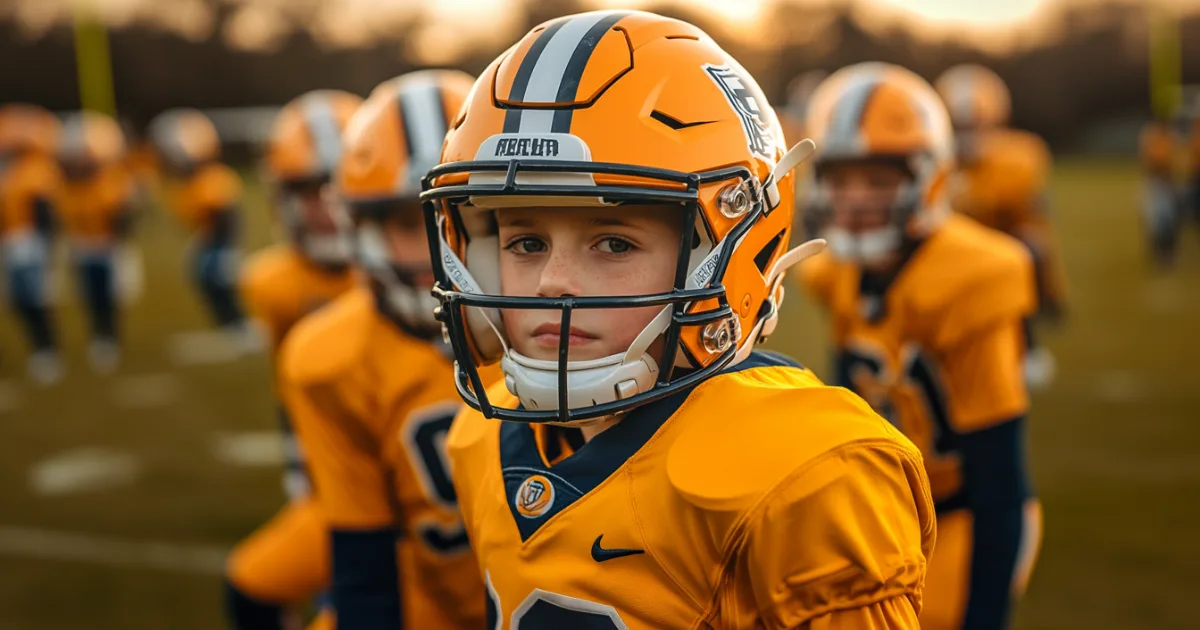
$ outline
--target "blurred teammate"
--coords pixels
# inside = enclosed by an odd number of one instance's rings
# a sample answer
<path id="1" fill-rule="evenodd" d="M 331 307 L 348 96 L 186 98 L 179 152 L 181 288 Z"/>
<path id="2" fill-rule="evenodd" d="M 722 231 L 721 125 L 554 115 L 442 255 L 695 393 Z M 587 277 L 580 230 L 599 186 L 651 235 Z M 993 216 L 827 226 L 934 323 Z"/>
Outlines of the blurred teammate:
<path id="1" fill-rule="evenodd" d="M 1028 398 L 1022 378 L 1023 319 L 1036 308 L 1033 269 L 1028 253 L 1016 240 L 950 212 L 945 184 L 953 169 L 954 143 L 946 111 L 931 85 L 905 69 L 886 64 L 862 64 L 839 70 L 817 91 L 808 123 L 819 148 L 814 162 L 819 202 L 815 208 L 832 256 L 820 256 L 802 270 L 806 284 L 831 313 L 838 383 L 862 395 L 921 448 L 937 511 L 937 546 L 929 569 L 921 628 L 936 630 L 1006 628 L 1011 601 L 1024 590 L 1040 541 L 1040 509 L 1032 495 L 1023 456 Z"/>
<path id="2" fill-rule="evenodd" d="M 242 194 L 242 183 L 234 170 L 220 162 L 220 141 L 215 128 L 203 113 L 189 108 L 164 112 L 151 123 L 149 134 L 158 154 L 167 182 L 166 201 L 194 237 L 191 272 L 215 324 L 239 338 L 249 340 L 248 331 L 237 292 L 239 208 Z"/>
<path id="3" fill-rule="evenodd" d="M 1058 238 L 1051 219 L 1047 199 L 1052 158 L 1044 141 L 1032 133 L 1007 127 L 1011 108 L 1011 96 L 1002 79 L 989 69 L 977 65 L 965 64 L 948 69 L 937 81 L 937 88 L 948 109 L 956 137 L 958 170 L 950 186 L 954 209 L 986 225 L 1015 237 L 1025 245 L 1033 256 L 1038 292 L 1037 315 L 1049 321 L 1059 321 L 1065 313 L 1067 288 Z M 1025 360 L 1026 379 L 1036 389 L 1049 384 L 1055 371 L 1052 354 L 1038 344 L 1031 320 L 1026 323 L 1026 335 L 1029 352 Z"/>
<path id="4" fill-rule="evenodd" d="M 471 77 L 458 72 L 434 71 L 408 74 L 378 86 L 349 123 L 337 187 L 356 229 L 358 259 L 369 280 L 295 326 L 281 353 L 284 401 L 302 446 L 321 515 L 332 532 L 332 600 L 339 630 L 418 628 L 484 628 L 484 592 L 459 514 L 444 455 L 444 437 L 458 405 L 450 359 L 440 340 L 440 329 L 433 317 L 432 281 L 424 221 L 418 199 L 421 176 L 437 161 L 443 137 L 471 87 Z"/>
<path id="5" fill-rule="evenodd" d="M 1177 142 L 1169 123 L 1155 120 L 1146 124 L 1142 130 L 1139 141 L 1139 154 L 1141 159 L 1143 180 L 1142 187 L 1142 215 L 1152 255 L 1156 263 L 1165 268 L 1174 262 L 1178 239 L 1179 225 L 1183 217 L 1184 202 L 1175 184 Z"/>
<path id="6" fill-rule="evenodd" d="M 30 378 L 41 384 L 49 384 L 60 380 L 62 372 L 50 302 L 48 275 L 56 223 L 56 207 L 61 199 L 62 175 L 54 156 L 61 124 L 53 114 L 37 106 L 25 104 L 9 104 L 0 109 L 0 232 L 8 298 L 23 326 L 32 348 L 26 368 Z"/>
<path id="7" fill-rule="evenodd" d="M 785 269 L 822 246 L 819 242 L 788 249 L 793 213 L 792 168 L 812 151 L 808 142 L 786 152 L 779 124 L 754 80 L 704 33 L 690 24 L 645 12 L 590 12 L 552 20 L 534 30 L 487 68 L 449 135 L 440 166 L 427 178 L 427 224 L 431 224 L 442 316 L 453 344 L 459 391 L 471 407 L 456 418 L 448 440 L 451 468 L 470 539 L 489 587 L 489 629 L 630 628 L 916 628 L 924 569 L 933 541 L 933 512 L 917 450 L 855 395 L 822 384 L 785 357 L 754 352 L 754 345 L 775 327 Z M 505 380 L 486 390 L 479 366 L 498 364 Z"/>
<path id="8" fill-rule="evenodd" d="M 277 216 L 287 232 L 288 241 L 255 254 L 242 270 L 241 293 L 249 313 L 264 325 L 273 354 L 295 322 L 351 287 L 354 281 L 349 269 L 352 253 L 351 231 L 339 225 L 332 212 L 331 179 L 342 152 L 342 131 L 362 99 L 341 91 L 314 91 L 289 102 L 276 117 L 268 142 L 264 166 L 273 191 Z M 227 565 L 227 604 L 233 627 L 239 630 L 267 630 L 281 627 L 288 606 L 304 604 L 329 586 L 329 536 L 310 497 L 301 451 L 293 435 L 286 409 L 279 409 L 286 450 L 285 491 L 290 501 L 278 514 L 235 549 Z"/>
<path id="9" fill-rule="evenodd" d="M 60 212 L 69 241 L 82 299 L 90 315 L 91 329 L 88 357 L 92 370 L 106 374 L 116 368 L 120 359 L 119 332 L 119 307 L 125 287 L 121 285 L 122 259 L 128 260 L 126 241 L 132 225 L 132 203 L 135 184 L 125 162 L 126 143 L 118 123 L 107 115 L 86 111 L 71 116 L 65 122 L 58 146 L 58 156 L 66 178 L 66 187 Z"/>
<path id="10" fill-rule="evenodd" d="M 788 146 L 808 136 L 805 127 L 808 110 L 812 96 L 818 86 L 828 76 L 824 70 L 814 69 L 793 78 L 788 84 L 786 94 L 786 104 L 778 110 L 783 113 L 780 120 Z M 815 187 L 812 180 L 811 165 L 806 163 L 799 166 L 795 171 L 797 207 L 800 211 L 804 239 L 814 238 L 816 227 L 809 222 L 813 214 L 802 210 L 812 203 Z"/>

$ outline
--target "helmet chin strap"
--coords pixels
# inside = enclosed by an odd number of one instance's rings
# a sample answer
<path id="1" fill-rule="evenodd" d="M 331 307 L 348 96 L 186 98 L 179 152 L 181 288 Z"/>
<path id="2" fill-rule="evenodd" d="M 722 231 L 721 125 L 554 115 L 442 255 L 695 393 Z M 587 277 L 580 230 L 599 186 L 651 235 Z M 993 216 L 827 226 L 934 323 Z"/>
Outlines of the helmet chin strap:
<path id="1" fill-rule="evenodd" d="M 822 239 L 814 239 L 805 242 L 787 252 L 777 260 L 766 275 L 767 295 L 772 304 L 771 314 L 757 323 L 750 333 L 744 336 L 743 341 L 730 365 L 735 365 L 748 358 L 760 338 L 766 338 L 774 332 L 777 323 L 784 292 L 782 284 L 787 270 L 799 263 L 820 253 L 826 249 L 826 241 Z"/>
<path id="2" fill-rule="evenodd" d="M 403 321 L 415 327 L 435 329 L 439 324 L 433 315 L 439 301 L 431 295 L 432 287 L 423 296 L 416 287 L 402 280 L 392 263 L 383 234 L 376 226 L 365 225 L 358 228 L 357 232 L 358 242 L 362 265 L 374 279 L 382 285 L 386 302 Z"/>

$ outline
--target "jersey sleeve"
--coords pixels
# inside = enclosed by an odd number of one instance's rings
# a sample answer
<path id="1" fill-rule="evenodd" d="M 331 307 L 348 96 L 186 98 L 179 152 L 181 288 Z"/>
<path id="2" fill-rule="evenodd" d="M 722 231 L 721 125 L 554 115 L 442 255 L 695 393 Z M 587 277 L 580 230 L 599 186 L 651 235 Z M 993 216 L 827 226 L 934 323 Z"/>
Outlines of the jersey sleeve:
<path id="1" fill-rule="evenodd" d="M 809 628 L 918 627 L 911 621 L 920 608 L 926 566 L 933 549 L 935 517 L 927 480 L 919 454 L 910 446 L 878 439 L 842 445 L 800 469 L 770 494 L 749 522 L 745 560 L 754 598 L 767 629 Z M 894 616 L 898 625 L 857 625 L 889 622 Z"/>
<path id="2" fill-rule="evenodd" d="M 814 619 L 800 627 L 806 630 L 882 630 L 919 629 L 920 625 L 916 610 L 908 597 L 897 596 L 866 606 L 832 612 Z"/>
<path id="3" fill-rule="evenodd" d="M 15 167 L 0 190 L 0 219 L 9 224 L 6 228 L 25 227 L 36 222 L 36 208 L 40 203 L 56 211 L 60 206 L 64 192 L 62 176 L 57 166 L 52 160 L 33 157 L 25 159 Z"/>
<path id="4" fill-rule="evenodd" d="M 280 317 L 274 308 L 275 302 L 272 298 L 271 292 L 272 284 L 269 269 L 269 251 L 257 253 L 244 267 L 238 281 L 239 294 L 250 316 L 266 327 L 272 348 L 278 348 L 285 332 Z"/>
<path id="5" fill-rule="evenodd" d="M 940 352 L 956 347 L 969 339 L 995 327 L 1011 322 L 1018 322 L 1033 314 L 1036 308 L 1036 284 L 1032 260 L 1029 254 L 1016 240 L 1001 234 L 987 232 L 988 244 L 977 251 L 978 258 L 973 261 L 962 261 L 963 268 L 947 283 L 948 287 L 940 296 L 922 326 L 923 334 L 930 346 Z"/>
<path id="6" fill-rule="evenodd" d="M 941 360 L 943 372 L 942 378 L 948 390 L 949 415 L 956 431 L 962 433 L 976 431 L 1025 414 L 1028 409 L 1029 402 L 1022 371 L 1022 357 L 1024 350 L 1023 328 L 1019 319 L 1006 320 L 967 338 L 945 352 Z"/>
<path id="7" fill-rule="evenodd" d="M 396 519 L 390 499 L 388 475 L 379 453 L 378 441 L 345 398 L 345 393 L 329 383 L 300 383 L 288 377 L 285 370 L 280 387 L 284 403 L 300 442 L 313 483 L 317 502 L 329 525 L 335 529 L 379 529 L 393 525 Z"/>

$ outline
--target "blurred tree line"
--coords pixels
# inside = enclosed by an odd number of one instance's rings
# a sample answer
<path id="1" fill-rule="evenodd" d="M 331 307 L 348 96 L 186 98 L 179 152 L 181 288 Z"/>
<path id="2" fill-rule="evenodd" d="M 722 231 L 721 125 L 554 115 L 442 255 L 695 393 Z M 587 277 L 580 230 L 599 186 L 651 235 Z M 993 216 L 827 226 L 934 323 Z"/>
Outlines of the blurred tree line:
<path id="1" fill-rule="evenodd" d="M 1007 80 L 1014 93 L 1014 124 L 1039 132 L 1058 148 L 1070 147 L 1089 127 L 1117 117 L 1149 115 L 1146 10 L 1137 0 L 1102 0 L 1065 7 L 1050 27 L 1059 33 L 1052 41 L 1020 43 L 1011 53 L 993 56 L 962 42 L 925 40 L 898 24 L 888 27 L 869 26 L 857 17 L 866 8 L 850 0 L 826 6 L 795 5 L 785 0 L 768 6 L 759 29 L 732 33 L 712 16 L 683 5 L 665 5 L 654 10 L 694 22 L 714 36 L 755 75 L 774 102 L 782 102 L 788 80 L 810 69 L 832 70 L 858 61 L 881 60 L 902 64 L 931 79 L 950 65 L 967 61 L 988 64 Z M 278 104 L 308 89 L 336 87 L 364 94 L 381 81 L 419 66 L 410 44 L 426 18 L 416 14 L 382 40 L 360 49 L 324 49 L 306 30 L 296 29 L 269 53 L 232 49 L 218 34 L 196 43 L 149 27 L 134 25 L 109 33 L 118 108 L 137 128 L 163 109 L 175 106 L 218 107 Z M 55 109 L 71 109 L 79 104 L 70 26 L 58 26 L 35 40 L 21 34 L 16 24 L 0 22 L 0 101 L 27 100 Z M 511 34 L 498 33 L 494 40 L 466 46 L 456 65 L 477 73 L 521 33 L 544 20 L 581 10 L 580 0 L 512 0 L 518 15 Z M 1200 59 L 1200 16 L 1181 23 L 1184 59 Z M 233 7 L 215 0 L 211 1 L 217 34 Z M 1200 64 L 1185 65 L 1185 82 L 1200 83 Z"/>

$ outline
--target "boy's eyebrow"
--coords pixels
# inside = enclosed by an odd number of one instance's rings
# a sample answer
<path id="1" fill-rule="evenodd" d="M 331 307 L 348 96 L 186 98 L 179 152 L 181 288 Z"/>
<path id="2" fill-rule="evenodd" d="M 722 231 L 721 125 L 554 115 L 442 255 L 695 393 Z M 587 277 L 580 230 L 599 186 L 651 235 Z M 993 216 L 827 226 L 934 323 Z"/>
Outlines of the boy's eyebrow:
<path id="1" fill-rule="evenodd" d="M 500 220 L 499 224 L 509 227 L 527 228 L 531 228 L 535 226 L 534 220 L 530 218 L 516 218 L 518 219 Z"/>
<path id="2" fill-rule="evenodd" d="M 632 227 L 631 223 L 620 218 L 610 217 L 598 217 L 600 218 L 595 218 L 590 221 L 593 225 L 604 226 L 611 226 Z"/>

